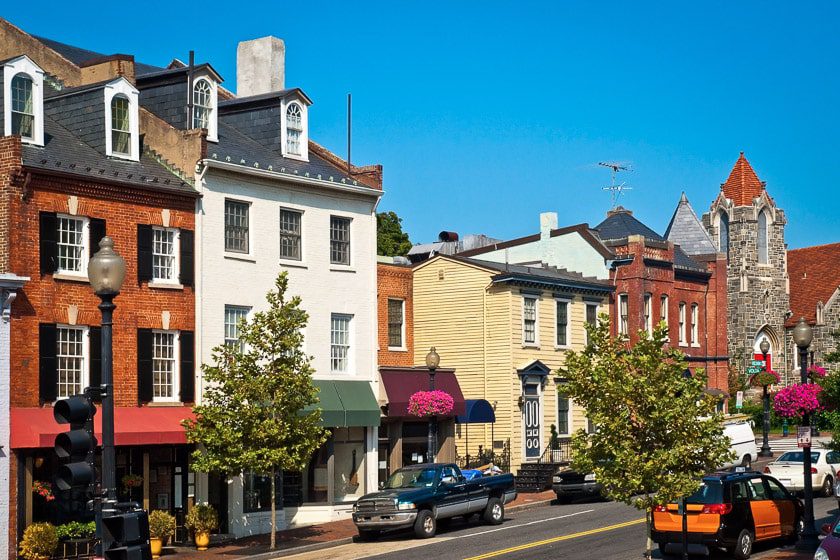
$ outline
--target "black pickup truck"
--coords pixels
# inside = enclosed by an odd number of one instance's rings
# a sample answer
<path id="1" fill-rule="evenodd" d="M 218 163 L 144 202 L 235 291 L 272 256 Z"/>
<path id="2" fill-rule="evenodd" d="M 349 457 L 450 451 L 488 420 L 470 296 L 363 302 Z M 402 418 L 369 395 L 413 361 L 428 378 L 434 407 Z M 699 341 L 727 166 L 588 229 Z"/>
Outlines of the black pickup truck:
<path id="1" fill-rule="evenodd" d="M 438 520 L 448 519 L 459 515 L 468 518 L 475 514 L 480 514 L 485 522 L 499 525 L 504 519 L 504 505 L 516 498 L 515 482 L 512 474 L 503 474 L 467 480 L 456 465 L 445 463 L 428 463 L 414 465 L 397 470 L 382 486 L 380 491 L 362 496 L 353 507 L 353 520 L 357 527 L 361 539 L 373 539 L 379 536 L 383 530 L 412 528 L 417 538 L 429 538 L 435 536 Z"/>

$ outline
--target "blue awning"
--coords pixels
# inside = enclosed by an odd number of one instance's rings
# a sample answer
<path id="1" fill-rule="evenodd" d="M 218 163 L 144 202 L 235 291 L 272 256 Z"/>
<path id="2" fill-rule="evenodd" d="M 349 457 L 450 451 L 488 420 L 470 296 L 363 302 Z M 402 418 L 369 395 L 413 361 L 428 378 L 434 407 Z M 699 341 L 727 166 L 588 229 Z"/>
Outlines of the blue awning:
<path id="1" fill-rule="evenodd" d="M 467 399 L 465 402 L 465 414 L 456 416 L 456 421 L 463 424 L 476 423 L 495 423 L 495 414 L 492 406 L 487 400 L 481 399 Z"/>

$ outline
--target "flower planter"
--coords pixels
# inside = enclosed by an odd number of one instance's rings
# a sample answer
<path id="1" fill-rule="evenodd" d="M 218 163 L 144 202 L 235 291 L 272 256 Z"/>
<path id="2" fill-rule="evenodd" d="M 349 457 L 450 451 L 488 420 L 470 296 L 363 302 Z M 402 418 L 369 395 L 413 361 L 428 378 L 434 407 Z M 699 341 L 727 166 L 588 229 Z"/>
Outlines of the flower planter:
<path id="1" fill-rule="evenodd" d="M 150 543 L 151 553 L 153 558 L 158 558 L 161 556 L 163 545 L 163 539 L 154 537 L 150 538 Z"/>
<path id="2" fill-rule="evenodd" d="M 210 542 L 210 535 L 209 531 L 195 531 L 194 539 L 197 550 L 202 551 L 207 550 Z"/>

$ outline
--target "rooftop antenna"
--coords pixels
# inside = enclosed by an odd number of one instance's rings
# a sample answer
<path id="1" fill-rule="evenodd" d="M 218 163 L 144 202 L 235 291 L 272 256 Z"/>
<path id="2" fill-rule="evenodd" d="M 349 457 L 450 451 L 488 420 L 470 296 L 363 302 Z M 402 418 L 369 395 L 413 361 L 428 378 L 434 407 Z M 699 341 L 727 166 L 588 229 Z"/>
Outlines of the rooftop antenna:
<path id="1" fill-rule="evenodd" d="M 348 177 L 352 176 L 351 153 L 351 140 L 352 108 L 352 97 L 350 92 L 347 95 L 347 171 Z"/>
<path id="2" fill-rule="evenodd" d="M 616 180 L 618 172 L 627 171 L 632 171 L 631 167 L 627 164 L 622 162 L 599 162 L 598 165 L 604 167 L 610 168 L 612 170 L 611 175 L 611 185 L 601 188 L 605 191 L 610 191 L 611 199 L 611 210 L 613 210 L 617 207 L 620 196 L 626 190 L 632 190 L 632 187 L 627 186 L 625 181 L 617 184 Z"/>

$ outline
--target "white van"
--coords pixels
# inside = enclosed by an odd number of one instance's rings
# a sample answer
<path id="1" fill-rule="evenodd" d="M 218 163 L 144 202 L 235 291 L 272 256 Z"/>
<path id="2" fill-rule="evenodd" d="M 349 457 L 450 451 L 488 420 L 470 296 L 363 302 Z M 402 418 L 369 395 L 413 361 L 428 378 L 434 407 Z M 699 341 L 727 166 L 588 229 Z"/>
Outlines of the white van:
<path id="1" fill-rule="evenodd" d="M 721 466 L 727 468 L 738 465 L 743 466 L 749 469 L 753 460 L 757 458 L 759 449 L 756 443 L 755 436 L 752 429 L 751 424 L 745 421 L 738 421 L 724 424 L 724 436 L 730 438 L 730 450 L 734 452 L 735 456 L 733 460 Z"/>

